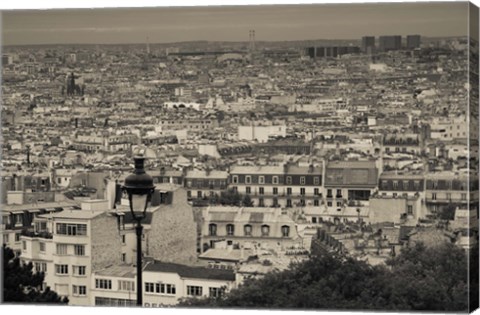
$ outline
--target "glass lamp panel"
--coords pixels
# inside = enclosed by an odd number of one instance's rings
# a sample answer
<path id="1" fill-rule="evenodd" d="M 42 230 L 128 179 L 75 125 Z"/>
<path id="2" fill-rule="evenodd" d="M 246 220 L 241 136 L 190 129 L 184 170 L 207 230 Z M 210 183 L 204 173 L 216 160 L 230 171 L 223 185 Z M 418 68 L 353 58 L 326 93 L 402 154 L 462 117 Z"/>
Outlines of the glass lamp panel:
<path id="1" fill-rule="evenodd" d="M 132 207 L 134 212 L 138 213 L 138 212 L 142 213 L 145 209 L 147 200 L 147 194 L 139 195 L 132 194 Z"/>

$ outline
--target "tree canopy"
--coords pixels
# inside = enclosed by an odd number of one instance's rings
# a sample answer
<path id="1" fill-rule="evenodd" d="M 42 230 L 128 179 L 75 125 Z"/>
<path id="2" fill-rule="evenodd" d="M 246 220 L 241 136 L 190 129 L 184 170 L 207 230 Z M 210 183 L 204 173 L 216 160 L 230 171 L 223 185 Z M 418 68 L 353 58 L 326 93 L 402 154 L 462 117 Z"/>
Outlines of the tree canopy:
<path id="1" fill-rule="evenodd" d="M 308 260 L 292 264 L 288 270 L 271 272 L 260 279 L 248 279 L 244 283 L 221 298 L 185 299 L 179 303 L 183 306 L 208 307 L 226 307 L 282 309 L 286 308 L 321 309 L 391 310 L 441 311 L 468 311 L 468 274 L 467 253 L 454 245 L 447 244 L 434 248 L 428 248 L 420 243 L 410 248 L 405 248 L 398 256 L 391 259 L 384 265 L 373 266 L 342 254 L 327 252 L 313 253 Z M 478 276 L 475 284 L 478 288 Z"/>
<path id="2" fill-rule="evenodd" d="M 15 303 L 58 304 L 64 304 L 68 303 L 68 299 L 62 298 L 48 287 L 44 290 L 41 290 L 45 274 L 42 272 L 33 273 L 33 264 L 22 265 L 19 258 L 15 256 L 13 250 L 3 245 L 3 265 L 2 274 L 4 287 L 3 288 L 3 301 L 7 303 Z"/>

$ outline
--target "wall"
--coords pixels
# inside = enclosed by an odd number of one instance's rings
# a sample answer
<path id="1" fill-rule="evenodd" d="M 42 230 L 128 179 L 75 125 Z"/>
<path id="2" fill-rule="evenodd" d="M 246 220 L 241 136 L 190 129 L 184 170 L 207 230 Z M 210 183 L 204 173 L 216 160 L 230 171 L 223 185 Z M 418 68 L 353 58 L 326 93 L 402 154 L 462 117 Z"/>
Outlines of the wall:
<path id="1" fill-rule="evenodd" d="M 92 272 L 106 267 L 109 265 L 121 263 L 121 241 L 116 218 L 105 213 L 94 218 L 91 223 L 91 246 L 92 268 Z"/>
<path id="2" fill-rule="evenodd" d="M 164 262 L 171 262 L 185 264 L 190 264 L 196 260 L 196 248 L 197 228 L 194 220 L 192 207 L 187 202 L 186 190 L 182 189 L 178 189 L 174 191 L 173 202 L 169 205 L 161 204 L 158 210 L 153 213 L 151 225 L 151 229 L 148 236 L 148 248 L 149 256 Z"/>

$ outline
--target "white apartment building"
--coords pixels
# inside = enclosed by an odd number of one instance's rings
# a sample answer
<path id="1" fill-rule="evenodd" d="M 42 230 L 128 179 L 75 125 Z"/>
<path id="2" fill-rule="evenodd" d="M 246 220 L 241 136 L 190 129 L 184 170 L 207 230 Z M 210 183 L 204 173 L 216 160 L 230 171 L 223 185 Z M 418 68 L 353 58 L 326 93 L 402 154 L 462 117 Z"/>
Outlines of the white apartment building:
<path id="1" fill-rule="evenodd" d="M 62 296 L 68 297 L 70 305 L 90 305 L 91 273 L 112 264 L 119 264 L 121 260 L 121 242 L 116 218 L 108 213 L 108 202 L 104 200 L 89 200 L 83 202 L 80 210 L 66 210 L 56 213 L 40 215 L 34 220 L 35 232 L 29 236 L 21 236 L 22 248 L 21 261 L 25 263 L 32 262 L 36 271 L 45 271 L 45 284 Z"/>

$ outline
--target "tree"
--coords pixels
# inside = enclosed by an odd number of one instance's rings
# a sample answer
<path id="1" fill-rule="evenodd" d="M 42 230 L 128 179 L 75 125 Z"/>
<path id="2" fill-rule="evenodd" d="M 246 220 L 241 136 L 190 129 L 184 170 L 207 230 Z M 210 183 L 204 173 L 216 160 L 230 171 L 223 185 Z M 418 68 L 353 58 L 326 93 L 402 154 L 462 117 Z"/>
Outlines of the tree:
<path id="1" fill-rule="evenodd" d="M 253 207 L 253 202 L 248 194 L 247 194 L 243 197 L 242 201 L 242 205 L 245 207 Z"/>
<path id="2" fill-rule="evenodd" d="M 42 272 L 33 273 L 33 267 L 32 263 L 25 265 L 21 265 L 19 258 L 15 256 L 13 250 L 3 245 L 3 267 L 2 274 L 4 286 L 3 293 L 4 302 L 36 303 L 57 304 L 68 304 L 68 298 L 62 298 L 48 287 L 44 290 L 41 290 L 44 279 L 44 273 Z"/>
<path id="3" fill-rule="evenodd" d="M 233 190 L 228 190 L 226 191 L 221 193 L 219 200 L 220 204 L 223 205 L 240 206 L 242 198 L 240 194 L 237 192 Z"/>
<path id="4" fill-rule="evenodd" d="M 216 300 L 208 299 L 181 301 L 180 305 L 184 306 L 261 308 L 278 309 L 288 308 L 319 309 L 392 310 L 464 311 L 468 310 L 467 257 L 463 250 L 450 243 L 434 248 L 430 248 L 420 245 L 404 249 L 397 257 L 390 259 L 386 265 L 373 266 L 340 253 L 333 253 L 320 250 L 304 261 L 291 264 L 287 270 L 270 272 L 260 279 L 247 279 L 244 283 L 221 298 Z"/>

